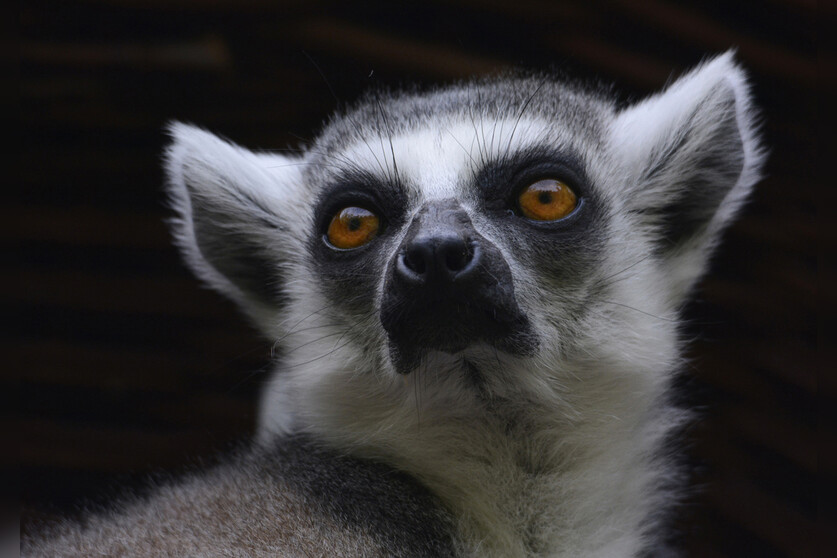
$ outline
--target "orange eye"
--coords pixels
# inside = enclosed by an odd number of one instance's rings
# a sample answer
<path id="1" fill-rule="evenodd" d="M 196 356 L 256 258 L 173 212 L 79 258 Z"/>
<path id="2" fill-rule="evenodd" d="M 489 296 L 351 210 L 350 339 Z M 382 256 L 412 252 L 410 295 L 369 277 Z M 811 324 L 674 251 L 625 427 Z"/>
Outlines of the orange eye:
<path id="1" fill-rule="evenodd" d="M 328 228 L 327 235 L 328 240 L 335 248 L 346 249 L 358 248 L 370 242 L 377 234 L 380 223 L 379 218 L 373 213 L 366 209 L 358 207 L 346 207 L 337 213 L 332 219 Z"/>
<path id="2" fill-rule="evenodd" d="M 577 207 L 577 196 L 565 183 L 554 179 L 544 179 L 531 184 L 522 191 L 518 198 L 518 204 L 523 215 L 529 219 L 541 221 L 553 221 L 561 219 L 570 214 Z"/>

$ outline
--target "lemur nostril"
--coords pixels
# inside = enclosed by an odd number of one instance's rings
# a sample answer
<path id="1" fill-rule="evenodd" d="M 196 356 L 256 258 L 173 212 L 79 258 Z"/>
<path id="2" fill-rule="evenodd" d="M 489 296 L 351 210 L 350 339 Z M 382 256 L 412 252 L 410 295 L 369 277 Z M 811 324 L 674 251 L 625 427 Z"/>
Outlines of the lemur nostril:
<path id="1" fill-rule="evenodd" d="M 465 240 L 456 236 L 447 235 L 423 237 L 413 240 L 399 256 L 399 263 L 400 273 L 410 280 L 435 283 L 440 281 L 444 283 L 454 281 L 459 274 L 468 268 L 475 256 L 474 252 Z"/>
<path id="2" fill-rule="evenodd" d="M 457 201 L 452 199 L 427 202 L 415 216 L 407 231 L 394 261 L 394 272 L 397 283 L 408 288 L 437 289 L 441 292 L 450 294 L 472 282 L 477 281 L 476 275 L 482 272 L 482 267 L 478 264 L 482 253 L 476 232 L 467 214 Z"/>
<path id="3" fill-rule="evenodd" d="M 404 263 L 407 268 L 417 274 L 422 275 L 426 272 L 427 268 L 425 256 L 422 251 L 413 247 L 413 249 L 409 249 L 404 253 L 403 258 Z"/>
<path id="4" fill-rule="evenodd" d="M 471 258 L 467 246 L 463 244 L 461 248 L 449 250 L 445 255 L 445 264 L 448 270 L 456 272 L 465 268 L 468 264 Z"/>

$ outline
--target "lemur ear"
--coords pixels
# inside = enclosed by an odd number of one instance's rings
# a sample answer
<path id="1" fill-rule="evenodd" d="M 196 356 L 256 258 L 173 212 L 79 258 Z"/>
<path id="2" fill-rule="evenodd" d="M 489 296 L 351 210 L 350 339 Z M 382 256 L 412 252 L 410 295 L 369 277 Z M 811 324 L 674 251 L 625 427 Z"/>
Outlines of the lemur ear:
<path id="1" fill-rule="evenodd" d="M 271 154 L 258 154 L 222 140 L 204 130 L 180 123 L 173 123 L 168 128 L 173 140 L 166 153 L 166 168 L 170 201 L 176 214 L 172 224 L 176 241 L 186 261 L 196 275 L 209 285 L 235 301 L 269 335 L 273 335 L 278 313 L 286 303 L 284 288 L 286 272 L 302 251 L 306 200 L 301 179 L 301 159 Z"/>
<path id="2" fill-rule="evenodd" d="M 663 91 L 621 111 L 617 116 L 611 139 L 620 160 L 627 209 L 634 214 L 656 240 L 661 255 L 675 284 L 675 297 L 682 299 L 703 271 L 711 251 L 721 232 L 731 221 L 760 176 L 764 155 L 757 136 L 757 118 L 752 107 L 745 73 L 735 62 L 731 51 L 701 65 L 676 81 Z"/>

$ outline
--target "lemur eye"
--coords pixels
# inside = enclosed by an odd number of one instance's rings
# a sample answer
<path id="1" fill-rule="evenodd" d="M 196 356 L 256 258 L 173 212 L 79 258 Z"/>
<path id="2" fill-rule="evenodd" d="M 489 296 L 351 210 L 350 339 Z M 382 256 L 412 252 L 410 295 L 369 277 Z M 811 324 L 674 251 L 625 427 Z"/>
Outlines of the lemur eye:
<path id="1" fill-rule="evenodd" d="M 577 197 L 567 184 L 557 179 L 544 179 L 536 182 L 523 189 L 518 198 L 518 205 L 523 215 L 529 219 L 541 221 L 553 221 L 561 219 L 570 214 L 577 207 Z"/>
<path id="2" fill-rule="evenodd" d="M 328 228 L 327 237 L 330 244 L 337 248 L 346 249 L 358 248 L 370 242 L 377 234 L 380 223 L 379 217 L 370 211 L 360 207 L 346 207 L 339 211 L 332 219 Z"/>

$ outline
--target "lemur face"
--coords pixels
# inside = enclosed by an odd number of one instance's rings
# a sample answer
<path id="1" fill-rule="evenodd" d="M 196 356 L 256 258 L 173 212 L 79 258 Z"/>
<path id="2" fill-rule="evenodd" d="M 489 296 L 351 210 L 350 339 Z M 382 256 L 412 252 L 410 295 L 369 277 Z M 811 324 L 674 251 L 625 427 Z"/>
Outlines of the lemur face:
<path id="1" fill-rule="evenodd" d="M 429 351 L 467 355 L 470 348 L 487 346 L 516 356 L 536 354 L 540 336 L 554 336 L 554 332 L 536 330 L 531 315 L 563 321 L 554 315 L 563 310 L 550 294 L 554 284 L 562 284 L 564 296 L 580 289 L 585 282 L 584 266 L 593 267 L 599 255 L 604 215 L 579 158 L 561 150 L 558 139 L 546 146 L 539 142 L 503 142 L 504 152 L 491 153 L 491 146 L 481 145 L 479 159 L 459 145 L 480 145 L 472 123 L 448 128 L 461 136 L 430 141 L 427 131 L 408 131 L 399 136 L 385 138 L 391 149 L 380 167 L 368 159 L 383 155 L 354 146 L 336 160 L 353 160 L 352 168 L 371 162 L 368 167 L 335 175 L 320 193 L 309 250 L 325 292 L 332 303 L 358 318 L 374 314 L 385 332 L 392 363 L 399 373 L 409 373 Z M 531 136 L 533 123 L 524 122 L 522 131 Z"/>
<path id="2" fill-rule="evenodd" d="M 714 244 L 756 180 L 761 159 L 742 74 L 727 53 L 680 79 L 663 93 L 623 109 L 605 95 L 546 76 L 489 79 L 429 92 L 371 96 L 328 124 L 318 139 L 299 156 L 251 153 L 186 125 L 171 128 L 176 140 L 168 155 L 171 191 L 178 216 L 175 229 L 188 261 L 202 278 L 238 302 L 284 353 L 286 385 L 296 385 L 296 393 L 362 382 L 365 396 L 382 384 L 432 367 L 434 382 L 458 374 L 508 385 L 528 381 L 542 390 L 543 382 L 616 364 L 624 370 L 665 369 L 676 356 L 675 314 L 703 269 Z"/>
<path id="3" fill-rule="evenodd" d="M 463 89 L 389 99 L 386 104 L 373 100 L 326 130 L 304 175 L 306 181 L 319 187 L 308 251 L 327 300 L 357 324 L 372 316 L 377 319 L 366 330 L 383 330 L 362 339 L 364 345 L 384 344 L 394 372 L 405 374 L 422 365 L 428 355 L 467 361 L 478 355 L 495 359 L 498 354 L 531 359 L 544 348 L 553 353 L 559 345 L 569 346 L 587 305 L 585 299 L 602 261 L 604 232 L 609 226 L 609 203 L 594 180 L 606 180 L 607 161 L 602 157 L 605 126 L 612 117 L 612 108 L 595 97 L 562 98 L 560 85 L 534 77 L 502 85 L 489 82 Z"/>

